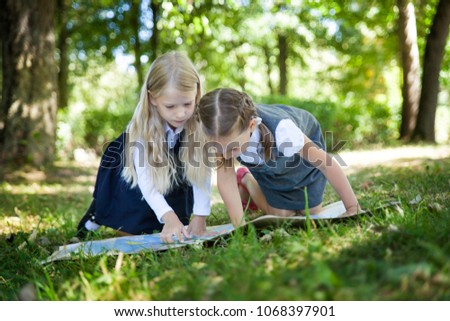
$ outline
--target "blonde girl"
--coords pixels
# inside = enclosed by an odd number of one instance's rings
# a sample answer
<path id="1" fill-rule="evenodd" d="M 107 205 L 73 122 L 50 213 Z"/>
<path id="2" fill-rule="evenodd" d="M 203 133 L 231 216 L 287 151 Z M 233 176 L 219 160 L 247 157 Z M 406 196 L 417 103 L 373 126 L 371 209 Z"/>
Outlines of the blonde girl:
<path id="1" fill-rule="evenodd" d="M 291 216 L 304 213 L 307 205 L 311 214 L 320 212 L 325 185 L 328 180 L 342 198 L 348 214 L 356 213 L 359 208 L 357 200 L 345 175 L 336 161 L 325 152 L 325 146 L 319 123 L 310 113 L 302 109 L 281 105 L 271 105 L 255 104 L 247 94 L 233 89 L 219 88 L 203 96 L 199 104 L 199 115 L 205 132 L 211 143 L 218 153 L 218 161 L 217 178 L 219 191 L 228 210 L 232 222 L 236 227 L 244 223 L 241 199 L 247 200 L 249 196 L 258 208 L 268 214 L 283 216 Z M 233 159 L 237 159 L 243 166 L 235 173 Z"/>
<path id="2" fill-rule="evenodd" d="M 161 241 L 171 243 L 176 238 L 181 241 L 185 238 L 204 233 L 206 229 L 205 217 L 210 214 L 210 174 L 202 157 L 203 136 L 195 116 L 198 103 L 202 93 L 200 78 L 194 66 L 187 56 L 178 52 L 169 52 L 155 59 L 148 71 L 135 112 L 125 132 L 109 145 L 102 157 L 91 205 L 78 225 L 78 235 L 83 236 L 90 230 L 94 230 L 101 225 L 115 229 L 124 234 L 140 234 L 161 231 Z"/>

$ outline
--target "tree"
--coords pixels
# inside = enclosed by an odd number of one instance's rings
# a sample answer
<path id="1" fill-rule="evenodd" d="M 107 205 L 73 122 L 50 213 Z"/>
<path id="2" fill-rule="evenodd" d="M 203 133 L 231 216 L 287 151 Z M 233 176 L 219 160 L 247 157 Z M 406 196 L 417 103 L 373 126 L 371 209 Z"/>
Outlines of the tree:
<path id="1" fill-rule="evenodd" d="M 440 0 L 437 6 L 436 13 L 429 33 L 427 37 L 423 66 L 422 87 L 416 126 L 413 135 L 413 140 L 422 140 L 431 142 L 435 142 L 435 120 L 437 104 L 437 100 L 439 91 L 439 75 L 441 68 L 441 64 L 447 39 L 449 33 L 450 15 L 450 0 Z"/>
<path id="2" fill-rule="evenodd" d="M 419 53 L 417 41 L 417 33 L 416 20 L 414 11 L 415 9 L 413 3 L 408 0 L 397 0 L 397 4 L 399 11 L 399 34 L 401 58 L 403 73 L 402 96 L 403 96 L 402 111 L 402 117 L 400 131 L 400 139 L 408 140 L 412 135 L 416 121 L 419 102 L 420 86 L 420 68 Z"/>
<path id="3" fill-rule="evenodd" d="M 54 159 L 55 149 L 57 98 L 57 74 L 54 56 L 55 48 L 53 21 L 55 10 L 55 0 L 7 0 L 0 3 L 1 25 L 1 33 L 3 56 L 3 88 L 0 116 L 0 162 L 14 161 L 17 165 L 26 162 L 39 166 L 50 163 Z"/>
<path id="4" fill-rule="evenodd" d="M 69 60 L 68 56 L 69 52 L 68 43 L 68 39 L 70 36 L 70 30 L 68 27 L 68 14 L 69 4 L 64 0 L 57 0 L 57 14 L 56 18 L 57 22 L 57 45 L 59 57 L 58 66 L 58 108 L 65 108 L 68 106 L 69 94 L 68 87 L 69 67 Z"/>
<path id="5" fill-rule="evenodd" d="M 150 39 L 151 43 L 151 46 L 149 54 L 149 59 L 150 61 L 154 61 L 158 55 L 159 53 L 159 31 L 157 26 L 158 22 L 161 18 L 161 11 L 162 7 L 160 2 L 159 4 L 158 2 L 153 0 L 150 4 L 150 7 L 152 15 L 152 34 Z"/>
<path id="6" fill-rule="evenodd" d="M 287 84 L 288 80 L 287 73 L 287 66 L 288 52 L 287 37 L 282 34 L 278 34 L 278 43 L 279 53 L 278 60 L 280 80 L 279 87 L 279 91 L 280 95 L 286 95 L 287 93 Z"/>
<path id="7" fill-rule="evenodd" d="M 140 58 L 141 56 L 141 41 L 139 36 L 140 26 L 141 11 L 140 4 L 140 0 L 133 0 L 130 4 L 131 9 L 130 11 L 131 21 L 130 25 L 132 29 L 133 41 L 132 45 L 134 53 L 135 58 L 134 65 L 136 72 L 138 80 L 138 90 L 143 85 L 144 81 L 144 72 L 143 72 Z"/>

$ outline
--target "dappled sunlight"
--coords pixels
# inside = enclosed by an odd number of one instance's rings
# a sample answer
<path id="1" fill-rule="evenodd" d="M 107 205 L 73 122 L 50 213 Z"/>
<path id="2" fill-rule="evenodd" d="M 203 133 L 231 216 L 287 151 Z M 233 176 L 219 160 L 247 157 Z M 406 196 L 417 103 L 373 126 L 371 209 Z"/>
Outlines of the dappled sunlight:
<path id="1" fill-rule="evenodd" d="M 16 185 L 12 185 L 8 183 L 3 183 L 0 187 L 3 191 L 13 195 L 56 195 L 65 194 L 67 195 L 72 194 L 76 194 L 89 193 L 93 190 L 83 185 L 78 185 L 82 182 L 76 182 L 75 180 L 74 184 L 70 185 L 55 184 L 49 185 L 41 185 L 35 182 L 28 185 L 20 184 Z"/>
<path id="2" fill-rule="evenodd" d="M 339 276 L 347 280 L 346 287 L 357 286 L 363 279 L 367 283 L 376 280 L 379 289 L 377 295 L 378 299 L 386 300 L 399 300 L 411 297 L 433 300 L 440 297 L 445 297 L 445 290 L 450 284 L 446 275 L 448 271 L 448 258 L 444 249 L 436 245 L 445 238 L 441 228 L 436 236 L 432 230 L 427 230 L 424 225 L 432 224 L 431 220 L 440 221 L 439 216 L 434 218 L 420 218 L 412 224 L 401 216 L 386 216 L 383 222 L 376 224 L 370 224 L 366 227 L 365 236 L 353 242 L 351 246 L 342 249 L 339 254 L 326 259 L 327 263 L 333 269 L 339 270 Z M 448 222 L 448 217 L 442 213 L 443 222 Z M 367 297 L 374 298 L 372 293 L 366 293 Z M 413 215 L 412 211 L 406 215 Z"/>
<path id="3" fill-rule="evenodd" d="M 395 160 L 372 166 L 366 164 L 350 176 L 356 193 L 366 208 L 375 209 L 389 199 L 393 198 L 401 202 L 401 207 L 381 211 L 373 216 L 362 216 L 357 219 L 335 224 L 328 223 L 314 225 L 309 235 L 306 230 L 286 226 L 233 234 L 212 244 L 154 253 L 149 252 L 115 257 L 104 256 L 57 262 L 45 267 L 30 266 L 30 262 L 46 259 L 56 245 L 68 244 L 75 231 L 75 227 L 90 199 L 91 179 L 95 181 L 96 168 L 85 170 L 72 163 L 46 171 L 46 180 L 38 181 L 39 175 L 23 176 L 17 175 L 10 181 L 0 183 L 0 235 L 3 252 L 17 262 L 5 269 L 12 276 L 17 269 L 30 270 L 37 275 L 51 272 L 52 278 L 39 280 L 40 299 L 57 298 L 61 300 L 107 299 L 198 300 L 257 299 L 301 300 L 442 299 L 448 285 L 448 265 L 445 260 L 448 247 L 446 243 L 448 215 L 446 205 L 450 196 L 446 174 L 449 163 L 439 157 L 446 153 L 430 155 L 424 147 L 427 158 L 404 158 L 400 163 Z M 226 211 L 219 200 L 208 219 L 208 225 L 217 225 L 229 222 Z M 113 237 L 109 230 L 102 229 L 92 239 Z M 333 192 L 331 187 L 326 192 L 328 199 Z M 420 194 L 415 204 L 408 203 Z M 35 233 L 36 241 L 27 241 Z M 187 273 L 179 274 L 180 269 L 185 269 Z M 10 251 L 21 246 L 21 251 Z M 32 179 L 28 184 L 25 177 Z"/>
<path id="4" fill-rule="evenodd" d="M 20 232 L 27 233 L 31 233 L 39 225 L 45 225 L 40 223 L 41 217 L 38 215 L 28 215 L 20 217 L 14 216 L 0 217 L 0 236 L 5 235 L 14 234 Z"/>
<path id="5" fill-rule="evenodd" d="M 435 160 L 447 158 L 450 158 L 450 145 L 436 145 L 416 146 L 407 145 L 401 147 L 385 148 L 377 150 L 367 150 L 345 151 L 339 153 L 338 161 L 341 160 L 346 164 L 341 164 L 341 165 L 346 174 L 352 174 L 357 172 L 362 169 L 378 166 L 395 167 L 406 167 L 417 164 L 427 159 Z"/>

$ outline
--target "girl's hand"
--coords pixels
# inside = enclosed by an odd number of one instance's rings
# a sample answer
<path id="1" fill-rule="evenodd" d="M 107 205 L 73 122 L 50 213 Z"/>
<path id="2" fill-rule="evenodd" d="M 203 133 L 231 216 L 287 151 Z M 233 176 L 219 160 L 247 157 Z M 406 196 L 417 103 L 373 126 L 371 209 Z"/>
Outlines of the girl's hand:
<path id="1" fill-rule="evenodd" d="M 163 243 L 173 243 L 174 241 L 173 236 L 176 236 L 179 242 L 184 242 L 184 238 L 191 238 L 187 230 L 173 211 L 170 211 L 163 215 L 162 219 L 165 223 L 160 235 L 160 238 Z"/>
<path id="2" fill-rule="evenodd" d="M 204 216 L 193 215 L 193 217 L 189 225 L 187 230 L 190 235 L 193 236 L 201 236 L 205 234 L 206 232 L 206 217 Z"/>
<path id="3" fill-rule="evenodd" d="M 355 215 L 362 212 L 362 210 L 358 203 L 354 205 L 350 206 L 346 208 L 346 213 L 342 216 L 350 216 Z"/>

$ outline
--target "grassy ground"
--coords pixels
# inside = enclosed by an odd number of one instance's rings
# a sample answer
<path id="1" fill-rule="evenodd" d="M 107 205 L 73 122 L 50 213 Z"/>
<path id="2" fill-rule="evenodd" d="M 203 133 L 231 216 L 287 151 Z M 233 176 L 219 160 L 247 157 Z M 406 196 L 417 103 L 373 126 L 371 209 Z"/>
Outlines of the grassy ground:
<path id="1" fill-rule="evenodd" d="M 349 178 L 364 208 L 374 208 L 390 200 L 400 201 L 402 207 L 385 210 L 372 217 L 365 217 L 345 223 L 314 227 L 312 233 L 287 226 L 259 231 L 252 229 L 241 231 L 207 246 L 192 246 L 156 253 L 144 253 L 121 256 L 102 256 L 55 262 L 44 266 L 39 263 L 61 245 L 67 243 L 75 233 L 76 224 L 90 202 L 91 189 L 95 179 L 96 166 L 80 167 L 72 163 L 61 163 L 44 171 L 31 170 L 16 172 L 3 169 L 3 179 L 0 183 L 0 300 L 15 300 L 20 297 L 47 300 L 450 300 L 450 158 L 416 160 L 406 162 L 364 167 L 352 173 Z M 215 203 L 208 223 L 212 225 L 228 223 L 224 206 Z M 325 203 L 336 201 L 338 196 L 327 186 Z M 95 239 L 112 236 L 112 232 L 105 229 L 91 237 Z M 35 241 L 27 241 L 34 230 L 37 234 Z M 417 204 L 409 204 L 415 198 Z"/>

